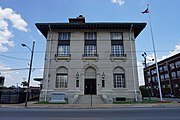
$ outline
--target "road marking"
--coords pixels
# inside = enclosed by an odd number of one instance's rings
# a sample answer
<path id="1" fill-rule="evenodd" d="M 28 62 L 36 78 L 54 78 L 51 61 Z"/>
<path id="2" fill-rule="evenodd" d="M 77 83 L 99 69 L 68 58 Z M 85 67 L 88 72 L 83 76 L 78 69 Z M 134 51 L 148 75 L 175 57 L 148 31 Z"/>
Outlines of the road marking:
<path id="1" fill-rule="evenodd" d="M 100 118 L 50 118 L 47 120 L 100 120 Z"/>

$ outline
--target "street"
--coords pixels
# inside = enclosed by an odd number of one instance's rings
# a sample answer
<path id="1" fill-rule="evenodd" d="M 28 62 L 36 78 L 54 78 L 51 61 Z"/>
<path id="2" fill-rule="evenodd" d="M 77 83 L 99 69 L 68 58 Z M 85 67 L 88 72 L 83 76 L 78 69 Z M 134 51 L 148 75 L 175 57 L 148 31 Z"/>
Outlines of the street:
<path id="1" fill-rule="evenodd" d="M 84 109 L 51 109 L 33 108 L 28 108 L 30 109 L 22 108 L 0 108 L 0 120 L 179 120 L 180 118 L 180 108 L 176 107 L 172 107 L 174 108 L 107 108 L 99 109 L 101 108 L 95 109 L 96 108 Z"/>

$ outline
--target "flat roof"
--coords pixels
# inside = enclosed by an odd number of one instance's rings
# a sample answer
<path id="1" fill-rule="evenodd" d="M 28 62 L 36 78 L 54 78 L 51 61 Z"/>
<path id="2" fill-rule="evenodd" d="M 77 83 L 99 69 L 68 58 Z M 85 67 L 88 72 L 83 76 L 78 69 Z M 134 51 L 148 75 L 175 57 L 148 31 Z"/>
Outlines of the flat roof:
<path id="1" fill-rule="evenodd" d="M 52 29 L 50 30 L 65 29 L 128 29 L 130 30 L 132 26 L 132 31 L 134 31 L 134 37 L 136 38 L 145 27 L 146 25 L 146 23 L 142 22 L 144 23 L 129 23 L 111 22 L 113 23 L 107 22 L 101 22 L 97 23 L 37 23 L 35 24 L 39 31 L 47 38 L 47 34 L 49 30 L 50 27 Z"/>

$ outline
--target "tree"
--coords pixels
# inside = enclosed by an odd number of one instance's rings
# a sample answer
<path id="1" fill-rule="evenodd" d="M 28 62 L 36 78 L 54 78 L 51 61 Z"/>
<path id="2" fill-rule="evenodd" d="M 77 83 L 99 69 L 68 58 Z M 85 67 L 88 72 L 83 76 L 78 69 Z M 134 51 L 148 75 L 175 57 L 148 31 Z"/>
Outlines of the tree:
<path id="1" fill-rule="evenodd" d="M 142 98 L 147 97 L 148 97 L 148 91 L 145 87 L 145 85 L 143 85 L 138 88 L 140 89 L 142 96 Z"/>

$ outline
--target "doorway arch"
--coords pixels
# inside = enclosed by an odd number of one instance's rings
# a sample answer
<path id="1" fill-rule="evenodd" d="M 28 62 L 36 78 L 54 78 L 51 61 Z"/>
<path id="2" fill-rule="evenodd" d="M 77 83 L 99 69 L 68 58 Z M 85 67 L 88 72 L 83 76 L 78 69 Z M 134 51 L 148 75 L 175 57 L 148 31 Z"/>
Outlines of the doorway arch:
<path id="1" fill-rule="evenodd" d="M 91 67 L 86 68 L 85 71 L 84 87 L 84 94 L 86 95 L 91 94 L 96 95 L 97 93 L 97 87 L 96 82 L 97 84 L 96 79 L 96 74 L 97 74 L 95 69 L 94 68 L 90 66 Z"/>

